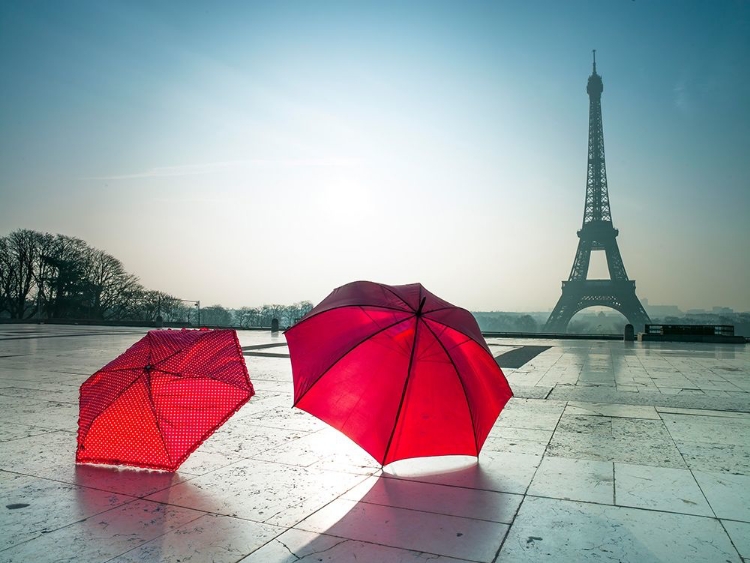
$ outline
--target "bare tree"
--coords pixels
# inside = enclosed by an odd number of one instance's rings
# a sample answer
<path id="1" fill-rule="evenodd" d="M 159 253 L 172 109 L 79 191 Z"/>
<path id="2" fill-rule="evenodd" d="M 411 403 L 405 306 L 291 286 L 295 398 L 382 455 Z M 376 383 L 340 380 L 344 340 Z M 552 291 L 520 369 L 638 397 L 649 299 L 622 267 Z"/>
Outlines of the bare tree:
<path id="1" fill-rule="evenodd" d="M 35 232 L 27 229 L 19 229 L 0 239 L 0 291 L 2 291 L 2 304 L 12 319 L 24 319 L 34 313 L 33 303 L 28 300 L 35 281 L 34 267 L 38 254 Z"/>
<path id="2" fill-rule="evenodd" d="M 85 273 L 91 293 L 91 313 L 94 318 L 100 319 L 116 317 L 123 296 L 128 295 L 130 290 L 139 285 L 136 277 L 126 272 L 123 265 L 119 260 L 100 250 L 90 249 L 86 256 Z"/>
<path id="3" fill-rule="evenodd" d="M 226 327 L 232 325 L 232 314 L 226 309 L 220 305 L 216 304 L 201 309 L 201 324 L 205 325 Z"/>

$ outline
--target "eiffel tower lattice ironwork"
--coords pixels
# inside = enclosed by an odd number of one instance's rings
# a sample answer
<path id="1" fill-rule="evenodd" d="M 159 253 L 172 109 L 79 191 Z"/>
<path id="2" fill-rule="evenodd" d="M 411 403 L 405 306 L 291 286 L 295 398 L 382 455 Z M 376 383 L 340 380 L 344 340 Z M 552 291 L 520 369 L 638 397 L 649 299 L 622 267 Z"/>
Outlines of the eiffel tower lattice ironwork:
<path id="1" fill-rule="evenodd" d="M 637 331 L 642 331 L 650 319 L 635 293 L 635 281 L 628 279 L 616 239 L 619 231 L 613 227 L 607 184 L 601 105 L 603 86 L 602 77 L 596 73 L 596 63 L 594 50 L 593 71 L 588 80 L 589 110 L 588 160 L 585 204 L 582 229 L 577 232 L 579 242 L 576 255 L 568 281 L 562 282 L 562 294 L 546 323 L 544 331 L 561 333 L 565 332 L 572 317 L 581 310 L 593 306 L 601 306 L 614 309 L 622 313 Z M 606 255 L 610 279 L 587 279 L 591 252 L 602 249 Z"/>

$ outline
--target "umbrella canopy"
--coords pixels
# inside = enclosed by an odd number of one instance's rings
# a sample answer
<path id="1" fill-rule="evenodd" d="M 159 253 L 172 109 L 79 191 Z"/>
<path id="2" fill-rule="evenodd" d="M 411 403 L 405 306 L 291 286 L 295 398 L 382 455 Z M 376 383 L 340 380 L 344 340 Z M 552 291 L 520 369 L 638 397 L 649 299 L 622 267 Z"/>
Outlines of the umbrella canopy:
<path id="1" fill-rule="evenodd" d="M 211 330 L 187 331 L 153 330 L 125 352 L 91 376 L 80 388 L 80 407 L 76 462 L 121 465 L 175 471 L 190 454 L 254 394 L 237 336 L 234 330 Z"/>
<path id="2" fill-rule="evenodd" d="M 503 407 L 513 394 L 489 349 L 474 318 L 470 313 L 435 296 L 419 284 L 392 286 L 359 280 L 336 289 L 297 324 L 286 332 L 293 370 L 295 405 L 335 427 L 358 444 L 383 465 L 405 458 L 445 455 L 478 455 L 490 430 Z"/>

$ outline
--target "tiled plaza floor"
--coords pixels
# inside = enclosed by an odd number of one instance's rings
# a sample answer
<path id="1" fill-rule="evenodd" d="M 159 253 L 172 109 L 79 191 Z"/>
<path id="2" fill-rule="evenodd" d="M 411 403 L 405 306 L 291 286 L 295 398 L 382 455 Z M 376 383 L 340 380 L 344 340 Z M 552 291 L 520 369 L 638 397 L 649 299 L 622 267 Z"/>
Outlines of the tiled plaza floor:
<path id="1" fill-rule="evenodd" d="M 618 561 L 731 562 L 750 561 L 750 351 L 747 346 L 603 341 L 488 339 L 499 360 L 516 394 L 500 416 L 478 460 L 471 458 L 437 458 L 396 463 L 382 470 L 366 453 L 313 417 L 292 407 L 291 370 L 283 335 L 239 331 L 256 396 L 207 441 L 174 474 L 74 465 L 79 386 L 88 376 L 143 336 L 147 329 L 0 324 L 0 562 L 255 562 L 423 562 Z"/>

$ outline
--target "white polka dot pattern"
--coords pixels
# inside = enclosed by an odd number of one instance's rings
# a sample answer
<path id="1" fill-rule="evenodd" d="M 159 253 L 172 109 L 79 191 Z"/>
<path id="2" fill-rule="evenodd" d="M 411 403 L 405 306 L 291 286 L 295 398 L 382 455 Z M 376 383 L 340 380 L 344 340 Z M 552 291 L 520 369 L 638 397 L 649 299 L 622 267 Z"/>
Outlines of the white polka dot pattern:
<path id="1" fill-rule="evenodd" d="M 93 375 L 81 386 L 78 437 L 76 462 L 134 466 L 145 468 L 175 471 L 196 448 L 255 394 L 235 330 L 182 330 L 151 331 L 141 340 Z"/>

